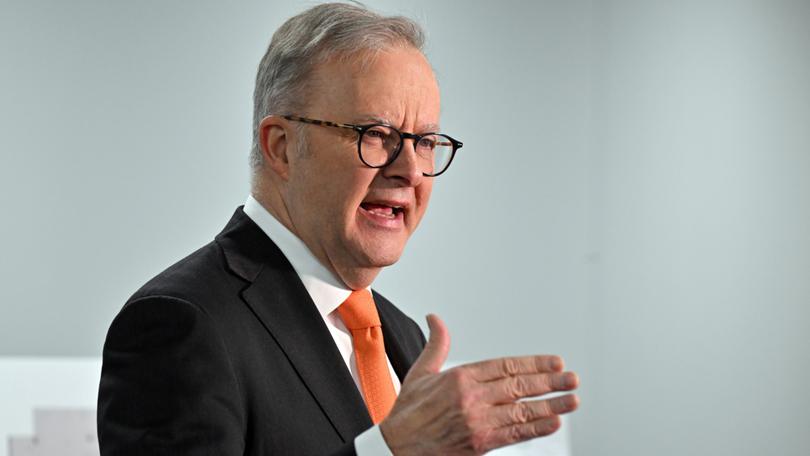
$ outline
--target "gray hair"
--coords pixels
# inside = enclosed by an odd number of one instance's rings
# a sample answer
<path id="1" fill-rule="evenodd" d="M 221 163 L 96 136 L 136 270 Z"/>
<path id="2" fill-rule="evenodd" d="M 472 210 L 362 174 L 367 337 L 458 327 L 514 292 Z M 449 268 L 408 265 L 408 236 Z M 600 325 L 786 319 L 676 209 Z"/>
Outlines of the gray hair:
<path id="1" fill-rule="evenodd" d="M 267 50 L 259 65 L 254 94 L 253 140 L 250 163 L 254 173 L 262 166 L 263 158 L 259 142 L 258 125 L 264 117 L 271 114 L 294 113 L 304 108 L 306 103 L 307 85 L 314 67 L 335 57 L 352 57 L 367 54 L 366 58 L 371 59 L 378 52 L 399 45 L 408 45 L 421 51 L 424 45 L 424 33 L 421 27 L 411 19 L 400 16 L 385 17 L 371 11 L 360 4 L 328 3 L 313 7 L 287 20 L 274 34 Z"/>

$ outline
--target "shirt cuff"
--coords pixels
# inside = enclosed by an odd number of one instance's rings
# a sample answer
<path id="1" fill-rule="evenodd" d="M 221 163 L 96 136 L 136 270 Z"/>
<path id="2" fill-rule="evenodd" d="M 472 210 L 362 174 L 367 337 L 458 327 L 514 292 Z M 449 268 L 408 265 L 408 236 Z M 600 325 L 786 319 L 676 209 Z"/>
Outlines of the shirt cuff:
<path id="1" fill-rule="evenodd" d="M 357 456 L 370 456 L 374 455 L 387 456 L 393 456 L 385 441 L 378 425 L 376 425 L 357 436 L 354 441 L 355 449 Z"/>

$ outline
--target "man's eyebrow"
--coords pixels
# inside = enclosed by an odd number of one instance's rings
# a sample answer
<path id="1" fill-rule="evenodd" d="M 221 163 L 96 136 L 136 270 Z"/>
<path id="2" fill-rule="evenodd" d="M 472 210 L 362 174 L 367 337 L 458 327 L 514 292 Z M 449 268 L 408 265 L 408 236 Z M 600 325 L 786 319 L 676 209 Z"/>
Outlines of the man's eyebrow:
<path id="1" fill-rule="evenodd" d="M 362 124 L 380 124 L 393 125 L 390 119 L 376 115 L 359 115 L 356 119 L 355 123 Z"/>
<path id="2" fill-rule="evenodd" d="M 359 115 L 356 119 L 355 124 L 360 124 L 369 123 L 376 124 L 376 123 L 389 125 L 397 127 L 392 121 L 388 118 L 377 115 Z M 440 128 L 438 124 L 430 123 L 421 125 L 416 132 L 439 132 Z"/>

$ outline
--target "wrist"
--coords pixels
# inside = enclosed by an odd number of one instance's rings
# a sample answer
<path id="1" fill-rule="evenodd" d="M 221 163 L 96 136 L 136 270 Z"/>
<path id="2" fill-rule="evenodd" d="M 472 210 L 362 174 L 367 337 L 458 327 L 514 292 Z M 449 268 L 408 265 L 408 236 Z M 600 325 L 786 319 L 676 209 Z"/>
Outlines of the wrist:
<path id="1" fill-rule="evenodd" d="M 379 429 L 384 440 L 389 449 L 394 456 L 407 456 L 411 454 L 417 454 L 414 452 L 410 452 L 405 449 L 397 437 L 396 426 L 390 419 L 386 419 L 379 423 Z"/>

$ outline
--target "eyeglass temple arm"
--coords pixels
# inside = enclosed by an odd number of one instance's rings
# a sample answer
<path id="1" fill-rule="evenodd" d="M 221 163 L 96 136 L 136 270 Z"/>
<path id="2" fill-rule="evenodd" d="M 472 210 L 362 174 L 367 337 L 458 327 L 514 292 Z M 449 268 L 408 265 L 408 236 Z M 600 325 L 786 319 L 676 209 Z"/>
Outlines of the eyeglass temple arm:
<path id="1" fill-rule="evenodd" d="M 315 125 L 351 129 L 356 131 L 360 131 L 361 127 L 351 124 L 345 124 L 328 121 L 319 120 L 290 115 L 284 115 L 283 118 L 294 121 L 298 121 Z"/>

